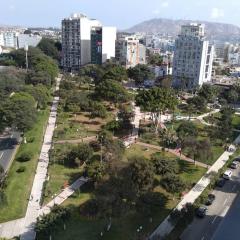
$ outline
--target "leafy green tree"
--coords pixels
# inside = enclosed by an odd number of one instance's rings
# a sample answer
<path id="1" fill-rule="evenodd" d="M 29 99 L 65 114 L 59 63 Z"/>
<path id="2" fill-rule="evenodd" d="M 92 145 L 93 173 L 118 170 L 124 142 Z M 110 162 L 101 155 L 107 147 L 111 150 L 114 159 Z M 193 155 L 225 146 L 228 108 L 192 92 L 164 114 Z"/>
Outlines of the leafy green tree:
<path id="1" fill-rule="evenodd" d="M 188 137 L 196 137 L 198 134 L 198 130 L 196 126 L 193 122 L 186 121 L 182 121 L 178 127 L 176 131 L 179 139 L 182 141 Z"/>
<path id="2" fill-rule="evenodd" d="M 156 65 L 161 66 L 163 64 L 163 60 L 162 56 L 161 56 L 158 54 L 150 54 L 148 58 L 148 63 L 152 65 Z"/>
<path id="3" fill-rule="evenodd" d="M 56 45 L 56 42 L 54 40 L 47 38 L 43 38 L 40 42 L 37 47 L 41 49 L 43 53 L 44 53 L 48 56 L 53 58 L 54 59 L 58 61 L 60 60 L 60 52 Z"/>
<path id="4" fill-rule="evenodd" d="M 106 108 L 102 103 L 94 101 L 95 102 L 91 102 L 90 106 L 91 110 L 91 117 L 94 118 L 98 117 L 102 118 L 106 118 L 107 116 L 107 110 Z"/>
<path id="5" fill-rule="evenodd" d="M 162 156 L 155 154 L 151 156 L 151 160 L 153 163 L 155 169 L 155 173 L 159 175 L 163 175 L 163 176 L 168 173 L 172 173 L 174 174 L 178 172 L 179 168 L 178 164 L 176 160 L 167 160 L 162 158 Z"/>
<path id="6" fill-rule="evenodd" d="M 35 230 L 37 234 L 37 238 L 44 238 L 49 237 L 49 233 L 50 235 L 54 230 L 58 229 L 58 228 L 60 224 L 62 225 L 70 216 L 70 212 L 69 208 L 59 206 L 55 205 L 54 208 L 53 206 L 50 213 L 39 218 L 37 218 L 37 222 L 35 228 Z"/>
<path id="7" fill-rule="evenodd" d="M 100 161 L 95 161 L 88 163 L 86 166 L 86 172 L 89 178 L 95 182 L 97 182 L 101 180 L 105 174 L 106 173 L 105 170 L 106 172 L 106 167 L 105 163 L 101 163 Z"/>
<path id="8" fill-rule="evenodd" d="M 118 82 L 114 80 L 104 80 L 96 86 L 95 91 L 95 95 L 101 99 L 111 101 L 115 103 L 120 103 L 125 102 L 129 100 L 129 95 L 125 88 Z"/>
<path id="9" fill-rule="evenodd" d="M 239 93 L 234 89 L 229 89 L 231 90 L 227 91 L 226 98 L 229 103 L 236 104 L 239 98 Z"/>
<path id="10" fill-rule="evenodd" d="M 49 99 L 50 101 L 50 96 L 49 91 L 44 85 L 40 85 L 32 86 L 28 85 L 24 87 L 24 92 L 26 92 L 33 96 L 36 102 L 37 102 L 38 108 L 43 109 L 45 109 L 47 106 Z"/>
<path id="11" fill-rule="evenodd" d="M 96 85 L 99 84 L 102 80 L 103 76 L 105 72 L 103 68 L 101 66 L 92 64 L 89 64 L 84 66 L 80 69 L 79 73 L 80 74 L 78 75 L 83 77 L 87 76 L 94 80 L 94 81 Z"/>
<path id="12" fill-rule="evenodd" d="M 8 126 L 13 125 L 11 126 L 17 127 L 20 131 L 24 131 L 30 128 L 35 122 L 37 114 L 36 105 L 36 103 L 33 97 L 27 93 L 21 92 L 19 92 L 10 97 L 6 102 L 3 107 L 3 111 L 6 119 L 6 121 L 9 125 Z"/>
<path id="13" fill-rule="evenodd" d="M 132 124 L 131 122 L 134 117 L 134 112 L 125 105 L 121 105 L 119 109 L 118 116 L 117 114 L 118 118 L 118 119 L 120 126 L 121 129 L 132 129 Z"/>
<path id="14" fill-rule="evenodd" d="M 77 146 L 73 147 L 67 155 L 66 157 L 69 164 L 72 165 L 77 164 L 79 166 L 85 162 L 87 162 L 92 158 L 93 154 L 93 149 L 88 145 L 90 144 L 82 143 Z"/>
<path id="15" fill-rule="evenodd" d="M 136 97 L 136 104 L 141 107 L 141 110 L 145 112 L 149 112 L 151 113 L 151 117 L 153 121 L 155 127 L 155 131 L 157 134 L 159 124 L 162 115 L 165 111 L 170 110 L 174 111 L 174 110 L 177 105 L 178 101 L 176 96 L 173 90 L 160 88 L 155 87 L 149 90 L 141 90 Z"/>
<path id="16" fill-rule="evenodd" d="M 215 101 L 217 96 L 218 96 L 219 92 L 218 88 L 214 86 L 207 84 L 203 84 L 198 93 L 198 95 L 206 99 L 206 101 L 211 103 Z"/>
<path id="17" fill-rule="evenodd" d="M 189 98 L 187 101 L 187 103 L 195 107 L 193 108 L 197 110 L 200 112 L 205 112 L 206 110 L 207 105 L 207 101 L 204 97 L 198 96 L 194 96 L 193 98 Z"/>
<path id="18" fill-rule="evenodd" d="M 29 71 L 26 77 L 26 84 L 30 84 L 35 85 L 41 84 L 49 88 L 50 88 L 52 83 L 51 78 L 49 74 L 43 71 L 39 71 L 37 72 L 33 71 Z"/>
<path id="19" fill-rule="evenodd" d="M 131 79 L 135 80 L 136 85 L 141 85 L 145 82 L 143 81 L 146 80 L 153 79 L 154 77 L 153 73 L 150 70 L 147 65 L 142 65 L 140 64 L 132 68 L 129 68 L 128 71 L 128 75 Z"/>
<path id="20" fill-rule="evenodd" d="M 154 177 L 154 168 L 151 162 L 144 157 L 142 156 L 134 156 L 130 159 L 130 163 L 128 168 L 127 169 L 128 172 L 130 176 L 131 180 L 137 191 L 139 193 L 151 190 L 153 185 Z"/>
<path id="21" fill-rule="evenodd" d="M 161 184 L 168 192 L 173 193 L 179 193 L 185 189 L 186 185 L 183 181 L 178 175 L 174 174 L 169 174 L 168 172 L 161 180 Z"/>
<path id="22" fill-rule="evenodd" d="M 121 65 L 111 64 L 112 63 L 107 63 L 104 67 L 105 72 L 103 76 L 103 80 L 112 79 L 120 82 L 124 80 L 127 80 L 128 78 L 127 72 L 126 68 L 122 67 Z"/>
<path id="23" fill-rule="evenodd" d="M 56 62 L 50 57 L 46 55 L 38 48 L 29 47 L 28 55 L 29 69 L 38 72 L 43 72 L 47 73 L 50 77 L 52 82 L 53 82 L 58 73 L 58 66 Z M 25 52 L 24 49 L 19 49 L 10 53 L 10 55 L 16 63 L 17 66 L 20 67 L 25 68 L 26 66 Z"/>

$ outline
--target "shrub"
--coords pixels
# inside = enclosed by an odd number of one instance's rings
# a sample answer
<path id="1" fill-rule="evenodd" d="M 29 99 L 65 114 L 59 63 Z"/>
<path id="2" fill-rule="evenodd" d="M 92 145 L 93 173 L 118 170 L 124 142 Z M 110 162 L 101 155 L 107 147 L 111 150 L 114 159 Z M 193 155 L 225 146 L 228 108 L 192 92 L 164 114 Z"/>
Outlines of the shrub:
<path id="1" fill-rule="evenodd" d="M 97 152 L 100 151 L 101 147 L 98 141 L 92 141 L 89 143 L 90 147 L 95 151 L 93 152 Z"/>
<path id="2" fill-rule="evenodd" d="M 18 158 L 17 157 L 17 161 L 21 162 L 25 162 L 30 161 L 33 155 L 31 152 L 22 152 Z"/>
<path id="3" fill-rule="evenodd" d="M 16 172 L 19 173 L 25 172 L 26 168 L 25 166 L 22 166 L 18 168 Z"/>

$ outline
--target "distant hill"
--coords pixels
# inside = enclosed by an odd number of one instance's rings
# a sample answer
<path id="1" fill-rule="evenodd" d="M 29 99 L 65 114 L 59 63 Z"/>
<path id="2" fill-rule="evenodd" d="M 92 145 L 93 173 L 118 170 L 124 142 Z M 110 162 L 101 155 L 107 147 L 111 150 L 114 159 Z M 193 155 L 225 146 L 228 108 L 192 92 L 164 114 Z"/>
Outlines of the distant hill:
<path id="1" fill-rule="evenodd" d="M 180 26 L 186 24 L 194 22 L 201 23 L 205 24 L 206 28 L 206 33 L 209 39 L 211 40 L 216 39 L 214 40 L 233 41 L 239 41 L 240 39 L 240 27 L 230 24 L 212 22 L 202 21 L 180 20 L 174 20 L 168 19 L 159 18 L 155 19 L 152 19 L 138 24 L 124 31 L 129 32 L 138 32 L 153 33 L 168 34 L 173 36 L 177 36 L 180 31 Z"/>

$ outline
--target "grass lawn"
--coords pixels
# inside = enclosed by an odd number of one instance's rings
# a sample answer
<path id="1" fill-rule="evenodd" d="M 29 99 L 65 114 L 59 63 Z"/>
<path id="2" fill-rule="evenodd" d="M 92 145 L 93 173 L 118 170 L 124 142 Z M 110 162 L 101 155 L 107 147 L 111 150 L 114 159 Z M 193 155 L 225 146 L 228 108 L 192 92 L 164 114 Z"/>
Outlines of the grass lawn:
<path id="1" fill-rule="evenodd" d="M 61 140 L 78 139 L 83 138 L 89 136 L 94 136 L 102 129 L 100 128 L 108 122 L 114 119 L 114 115 L 112 113 L 108 113 L 108 114 L 107 118 L 103 119 L 99 118 L 93 118 L 95 119 L 90 118 L 89 113 L 81 113 L 74 115 L 70 113 L 61 112 L 58 117 L 57 128 L 55 131 L 54 135 L 54 139 L 57 140 Z"/>
<path id="2" fill-rule="evenodd" d="M 136 144 L 133 144 L 130 148 L 126 149 L 125 158 L 131 158 L 131 157 L 136 155 L 143 156 L 147 158 L 151 158 L 150 157 L 153 153 L 157 153 L 162 155 L 163 158 L 170 159 L 176 159 L 176 157 L 172 154 L 168 152 L 161 152 L 155 149 L 149 148 L 144 147 Z"/>
<path id="3" fill-rule="evenodd" d="M 31 189 L 34 177 L 38 159 L 42 144 L 43 137 L 49 114 L 49 109 L 44 111 L 39 111 L 37 120 L 32 129 L 28 131 L 25 135 L 27 139 L 34 138 L 33 142 L 30 142 L 26 144 L 22 143 L 17 153 L 16 158 L 24 151 L 29 151 L 33 153 L 33 158 L 29 162 L 21 163 L 15 160 L 14 161 L 8 175 L 7 186 L 5 190 L 6 195 L 7 199 L 7 205 L 0 208 L 0 222 L 3 222 L 19 218 L 24 216 L 26 210 L 27 204 Z M 26 166 L 26 170 L 22 173 L 15 172 L 22 166 Z"/>
<path id="4" fill-rule="evenodd" d="M 233 115 L 232 124 L 235 129 L 236 129 L 240 130 L 240 115 L 233 114 L 235 115 Z"/>

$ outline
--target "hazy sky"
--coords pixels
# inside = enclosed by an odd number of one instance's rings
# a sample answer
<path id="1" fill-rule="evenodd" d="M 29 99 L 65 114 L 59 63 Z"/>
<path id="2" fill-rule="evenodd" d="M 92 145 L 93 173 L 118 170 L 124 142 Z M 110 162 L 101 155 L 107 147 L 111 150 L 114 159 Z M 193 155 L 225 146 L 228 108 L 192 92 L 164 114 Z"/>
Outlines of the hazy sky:
<path id="1" fill-rule="evenodd" d="M 160 17 L 178 19 L 205 20 L 221 22 L 232 23 L 240 26 L 240 0 L 0 0 L 0 24 L 5 24 L 29 26 L 60 26 L 61 19 L 68 16 L 74 12 L 80 12 L 85 14 L 92 18 L 96 18 L 106 25 L 116 26 L 120 29 L 125 29 L 144 20 Z"/>

